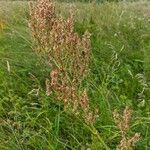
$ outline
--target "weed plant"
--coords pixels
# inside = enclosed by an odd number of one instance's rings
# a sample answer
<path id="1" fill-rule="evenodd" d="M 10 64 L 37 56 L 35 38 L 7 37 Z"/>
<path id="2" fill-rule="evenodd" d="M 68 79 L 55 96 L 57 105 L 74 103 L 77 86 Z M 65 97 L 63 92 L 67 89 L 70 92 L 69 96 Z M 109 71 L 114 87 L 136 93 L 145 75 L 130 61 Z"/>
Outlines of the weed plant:
<path id="1" fill-rule="evenodd" d="M 28 27 L 29 13 L 27 2 L 12 2 L 0 1 L 0 19 L 5 23 L 5 27 L 0 32 L 0 149 L 50 149 L 93 149 L 91 150 L 131 148 L 139 150 L 149 150 L 150 144 L 150 130 L 149 126 L 150 122 L 150 116 L 149 101 L 150 97 L 149 78 L 149 35 L 150 31 L 149 22 L 149 2 L 141 2 L 105 3 L 101 4 L 91 3 L 75 3 L 74 20 L 74 33 L 78 34 L 80 40 L 86 31 L 90 32 L 90 43 L 88 66 L 88 74 L 86 73 L 78 89 L 78 94 L 81 96 L 85 89 L 88 96 L 88 103 L 90 111 L 94 112 L 95 108 L 98 108 L 97 118 L 95 124 L 88 124 L 81 115 L 76 115 L 69 109 L 64 109 L 64 103 L 58 101 L 57 94 L 53 94 L 49 96 L 46 95 L 45 79 L 48 78 L 51 84 L 51 78 L 49 73 L 53 71 L 50 66 L 47 58 L 38 56 L 32 48 L 32 40 L 30 31 Z M 69 4 L 56 2 L 56 14 L 63 17 L 63 22 L 69 18 Z M 123 112 L 123 115 L 119 114 L 116 112 Z M 121 129 L 122 125 L 127 127 Z M 119 116 L 119 123 L 116 117 Z M 66 68 L 70 71 L 72 69 Z"/>

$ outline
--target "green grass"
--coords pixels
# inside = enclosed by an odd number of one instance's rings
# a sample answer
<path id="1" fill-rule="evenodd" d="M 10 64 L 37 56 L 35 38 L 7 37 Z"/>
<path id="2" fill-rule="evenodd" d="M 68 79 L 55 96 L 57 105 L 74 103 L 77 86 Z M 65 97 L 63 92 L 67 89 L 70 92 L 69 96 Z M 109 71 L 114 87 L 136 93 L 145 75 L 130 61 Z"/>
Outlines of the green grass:
<path id="1" fill-rule="evenodd" d="M 127 105 L 133 109 L 133 114 L 129 136 L 139 131 L 141 134 L 141 139 L 135 146 L 135 150 L 149 150 L 150 146 L 150 107 L 150 90 L 149 86 L 150 64 L 149 58 L 150 52 L 150 26 L 149 22 L 150 10 L 150 2 L 124 3 L 116 3 L 92 4 L 76 3 L 77 10 L 75 30 L 81 35 L 87 29 L 92 33 L 91 42 L 92 46 L 91 53 L 90 73 L 85 84 L 87 88 L 91 107 L 98 107 L 100 111 L 98 120 L 93 129 L 88 127 L 81 118 L 75 117 L 72 113 L 64 111 L 62 104 L 58 102 L 52 97 L 47 97 L 45 93 L 45 78 L 49 76 L 50 69 L 43 59 L 36 55 L 32 50 L 30 34 L 27 23 L 28 15 L 27 2 L 0 2 L 1 11 L 0 12 L 0 19 L 5 22 L 6 28 L 0 32 L 0 149 L 7 150 L 29 149 L 44 150 L 61 150 L 65 149 L 74 150 L 80 149 L 87 144 L 93 150 L 101 150 L 105 149 L 105 144 L 113 150 L 119 142 L 120 138 L 119 133 L 115 125 L 112 117 L 112 113 L 114 109 L 122 110 Z M 67 17 L 67 12 L 68 4 L 64 3 L 57 4 L 60 13 Z M 34 95 L 36 91 L 31 93 L 32 89 L 39 89 L 39 96 Z M 146 88 L 141 98 L 139 95 L 145 86 Z M 143 78 L 139 79 L 136 74 L 141 74 Z M 7 62 L 10 66 L 10 73 L 8 70 Z M 96 129 L 99 133 L 94 133 Z"/>

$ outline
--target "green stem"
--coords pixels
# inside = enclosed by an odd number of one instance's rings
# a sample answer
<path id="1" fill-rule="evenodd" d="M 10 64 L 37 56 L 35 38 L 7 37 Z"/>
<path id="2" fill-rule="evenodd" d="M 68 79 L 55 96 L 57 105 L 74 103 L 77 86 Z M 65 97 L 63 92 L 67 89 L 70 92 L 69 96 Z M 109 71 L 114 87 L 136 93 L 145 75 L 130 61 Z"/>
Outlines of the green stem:
<path id="1" fill-rule="evenodd" d="M 105 148 L 105 150 L 110 150 L 110 149 L 104 141 L 100 136 L 98 132 L 94 126 L 92 125 L 91 124 L 91 128 L 87 125 L 85 126 L 91 131 L 93 135 L 95 135 Z"/>

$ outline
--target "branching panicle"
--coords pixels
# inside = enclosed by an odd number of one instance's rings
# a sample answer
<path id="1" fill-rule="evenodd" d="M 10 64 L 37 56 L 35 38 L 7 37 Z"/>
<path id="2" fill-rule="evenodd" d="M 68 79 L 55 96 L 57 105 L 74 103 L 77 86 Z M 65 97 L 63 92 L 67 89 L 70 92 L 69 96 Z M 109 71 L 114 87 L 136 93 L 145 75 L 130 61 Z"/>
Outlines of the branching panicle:
<path id="1" fill-rule="evenodd" d="M 76 112 L 78 115 L 81 107 L 84 111 L 84 118 L 89 118 L 85 115 L 89 114 L 90 118 L 94 118 L 94 113 L 90 112 L 87 94 L 84 90 L 80 96 L 79 91 L 79 87 L 81 83 L 87 74 L 88 70 L 89 59 L 90 51 L 90 34 L 87 30 L 81 38 L 74 30 L 74 9 L 75 8 L 71 7 L 69 16 L 67 20 L 63 19 L 62 17 L 57 15 L 55 10 L 55 6 L 53 2 L 49 0 L 39 0 L 36 4 L 30 3 L 30 19 L 29 23 L 33 37 L 35 45 L 35 52 L 46 55 L 50 64 L 52 71 L 50 75 L 50 81 L 48 78 L 46 81 L 46 85 L 47 95 L 49 95 L 53 92 L 55 92 L 59 100 L 63 101 L 65 106 L 71 107 L 73 112 Z M 91 121 L 95 119 L 87 119 Z M 84 110 L 86 106 L 86 111 Z"/>
<path id="2" fill-rule="evenodd" d="M 116 110 L 113 114 L 114 119 L 117 126 L 121 132 L 121 136 L 122 138 L 119 145 L 117 146 L 117 150 L 132 150 L 132 148 L 135 144 L 135 143 L 139 141 L 140 137 L 140 134 L 139 133 L 135 133 L 135 135 L 129 138 L 130 137 L 127 137 L 128 132 L 130 128 L 130 124 L 131 116 L 132 111 L 128 108 L 130 107 L 126 107 L 123 112 L 123 115 L 120 115 Z"/>

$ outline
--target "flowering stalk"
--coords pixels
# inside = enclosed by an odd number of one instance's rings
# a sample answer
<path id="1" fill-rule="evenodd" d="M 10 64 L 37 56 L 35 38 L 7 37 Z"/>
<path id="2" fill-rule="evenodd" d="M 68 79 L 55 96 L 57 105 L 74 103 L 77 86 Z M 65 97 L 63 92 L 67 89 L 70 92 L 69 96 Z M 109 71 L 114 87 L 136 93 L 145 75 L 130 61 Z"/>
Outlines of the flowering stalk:
<path id="1" fill-rule="evenodd" d="M 117 150 L 132 150 L 132 148 L 135 144 L 135 143 L 139 141 L 140 137 L 140 134 L 139 133 L 135 133 L 134 136 L 133 136 L 129 138 L 128 139 L 127 134 L 129 130 L 130 126 L 129 126 L 131 118 L 132 111 L 131 113 L 131 111 L 127 106 L 124 110 L 122 117 L 117 111 L 114 111 L 113 115 L 115 122 L 117 125 L 117 126 L 121 132 L 121 136 L 122 138 L 119 145 L 117 146 Z"/>
<path id="2" fill-rule="evenodd" d="M 70 107 L 75 114 L 79 114 L 82 107 L 83 116 L 87 123 L 95 121 L 95 113 L 91 112 L 90 109 L 86 90 L 81 92 L 79 95 L 79 87 L 81 83 L 87 74 L 88 70 L 89 59 L 90 47 L 90 34 L 87 30 L 83 35 L 81 39 L 78 34 L 74 30 L 74 22 L 75 24 L 74 15 L 74 10 L 71 6 L 69 18 L 66 20 L 56 14 L 54 2 L 47 0 L 38 0 L 37 4 L 30 2 L 29 7 L 30 5 L 30 15 L 29 26 L 31 29 L 35 46 L 35 50 L 36 52 L 46 56 L 48 59 L 50 66 L 52 70 L 50 74 L 50 79 L 46 79 L 46 92 L 48 96 L 53 92 L 55 92 L 57 96 L 57 99 L 63 101 L 65 107 Z"/>

